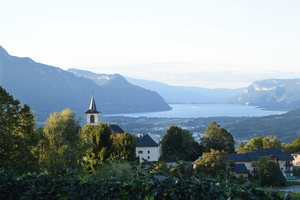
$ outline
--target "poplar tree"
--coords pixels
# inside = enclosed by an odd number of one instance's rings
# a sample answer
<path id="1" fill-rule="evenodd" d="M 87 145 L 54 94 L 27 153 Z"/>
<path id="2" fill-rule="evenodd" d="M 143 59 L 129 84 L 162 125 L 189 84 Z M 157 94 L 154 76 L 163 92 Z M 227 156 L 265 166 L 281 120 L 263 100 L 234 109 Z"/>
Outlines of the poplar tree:
<path id="1" fill-rule="evenodd" d="M 52 176 L 56 176 L 60 173 L 65 169 L 73 169 L 82 170 L 84 162 L 84 155 L 85 153 L 83 143 L 80 136 L 80 129 L 79 120 L 75 119 L 75 114 L 69 109 L 65 109 L 60 113 L 56 113 L 50 114 L 49 118 L 44 125 L 46 125 L 43 131 L 43 137 L 41 141 L 40 147 L 39 162 L 42 170 L 47 170 Z"/>

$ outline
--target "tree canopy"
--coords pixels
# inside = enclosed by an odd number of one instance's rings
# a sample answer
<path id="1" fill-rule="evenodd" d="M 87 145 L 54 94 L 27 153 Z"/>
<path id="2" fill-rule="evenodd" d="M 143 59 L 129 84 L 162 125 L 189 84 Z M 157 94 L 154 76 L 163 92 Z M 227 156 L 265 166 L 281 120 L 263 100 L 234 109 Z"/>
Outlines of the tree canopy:
<path id="1" fill-rule="evenodd" d="M 234 148 L 235 142 L 232 135 L 225 129 L 221 127 L 215 122 L 214 121 L 210 123 L 207 128 L 205 134 L 201 139 L 201 143 L 204 147 L 205 148 L 205 152 L 209 152 L 212 149 L 221 151 L 223 150 L 228 153 L 235 153 L 235 149 Z"/>
<path id="2" fill-rule="evenodd" d="M 0 86 L 0 168 L 19 174 L 25 173 L 30 171 L 34 171 L 38 168 L 37 159 L 34 153 L 36 151 L 36 147 L 39 141 L 39 131 L 36 131 L 36 119 L 34 115 L 29 106 L 25 104 L 21 106 L 20 101 L 16 99 Z"/>
<path id="3" fill-rule="evenodd" d="M 73 169 L 77 169 L 81 170 L 83 168 L 84 158 L 84 148 L 83 143 L 80 136 L 80 129 L 79 120 L 75 119 L 75 115 L 70 109 L 66 109 L 59 113 L 55 113 L 51 114 L 48 120 L 46 121 L 45 126 L 43 133 L 44 136 L 41 141 L 39 158 L 40 166 L 42 169 L 46 170 L 54 176 L 58 175 L 64 168 Z"/>
<path id="4" fill-rule="evenodd" d="M 162 149 L 163 157 L 165 158 L 169 158 L 167 157 L 178 155 L 180 159 L 187 160 L 195 160 L 198 156 L 202 154 L 202 149 L 201 147 L 194 139 L 191 132 L 187 130 L 184 130 L 177 126 L 170 126 L 170 127 L 167 131 L 162 140 Z"/>
<path id="5" fill-rule="evenodd" d="M 239 154 L 241 154 L 249 152 L 253 152 L 259 149 L 260 148 L 275 148 L 282 149 L 282 144 L 280 140 L 278 140 L 276 136 L 274 137 L 270 136 L 264 137 L 266 136 L 262 136 L 260 137 L 256 137 L 251 140 L 243 147 L 239 147 L 239 148 L 237 152 Z"/>
<path id="6" fill-rule="evenodd" d="M 216 174 L 218 170 L 223 170 L 225 167 L 227 158 L 227 154 L 223 149 L 222 151 L 211 149 L 211 151 L 209 152 L 204 152 L 201 158 L 201 159 L 196 160 L 197 165 L 196 170 L 198 174 L 200 172 L 206 174 L 214 175 Z"/>
<path id="7" fill-rule="evenodd" d="M 279 183 L 281 186 L 285 186 L 285 181 L 286 181 L 278 165 L 274 161 L 268 160 L 270 161 L 266 161 L 259 169 L 259 177 L 261 181 L 261 186 L 273 186 L 275 183 Z"/>

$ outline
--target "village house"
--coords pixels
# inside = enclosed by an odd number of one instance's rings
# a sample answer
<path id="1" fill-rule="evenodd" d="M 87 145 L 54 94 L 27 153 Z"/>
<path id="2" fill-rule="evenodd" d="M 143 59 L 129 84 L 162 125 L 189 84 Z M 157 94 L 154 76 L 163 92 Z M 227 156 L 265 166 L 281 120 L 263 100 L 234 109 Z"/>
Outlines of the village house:
<path id="1" fill-rule="evenodd" d="M 254 175 L 258 173 L 258 167 L 257 162 L 261 157 L 266 156 L 270 157 L 271 160 L 278 164 L 280 169 L 281 169 L 283 176 L 287 178 L 293 177 L 293 165 L 292 161 L 294 160 L 293 156 L 290 155 L 286 153 L 279 149 L 259 149 L 251 153 L 241 154 L 228 154 L 228 159 L 233 161 L 237 164 L 244 164 L 246 169 L 247 169 L 250 174 Z"/>
<path id="2" fill-rule="evenodd" d="M 292 155 L 294 159 L 293 164 L 295 166 L 300 166 L 300 151 L 292 154 L 290 155 Z"/>
<path id="3" fill-rule="evenodd" d="M 144 159 L 150 161 L 158 161 L 162 154 L 162 148 L 161 141 L 156 137 L 151 134 L 147 133 L 149 134 L 143 135 L 143 136 L 136 144 L 136 154 L 139 158 L 141 163 L 143 160 Z"/>

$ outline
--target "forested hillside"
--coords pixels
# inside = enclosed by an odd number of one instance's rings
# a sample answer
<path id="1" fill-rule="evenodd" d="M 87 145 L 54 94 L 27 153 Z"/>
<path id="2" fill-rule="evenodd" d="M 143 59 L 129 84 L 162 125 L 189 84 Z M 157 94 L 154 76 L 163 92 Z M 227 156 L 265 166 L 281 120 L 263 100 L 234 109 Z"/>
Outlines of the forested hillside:
<path id="1" fill-rule="evenodd" d="M 297 138 L 300 133 L 300 109 L 296 109 L 285 114 L 260 117 L 255 117 L 226 127 L 230 132 L 232 134 L 236 137 L 240 137 L 251 138 L 259 136 L 267 136 L 271 135 L 276 137 L 283 142 L 288 142 L 290 143 Z"/>

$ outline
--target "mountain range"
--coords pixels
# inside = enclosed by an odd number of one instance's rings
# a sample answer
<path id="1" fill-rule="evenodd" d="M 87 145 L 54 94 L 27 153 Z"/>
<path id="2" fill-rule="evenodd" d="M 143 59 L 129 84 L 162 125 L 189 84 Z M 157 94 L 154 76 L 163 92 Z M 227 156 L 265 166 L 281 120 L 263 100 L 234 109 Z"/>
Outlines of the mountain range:
<path id="1" fill-rule="evenodd" d="M 268 108 L 274 107 L 277 108 L 295 109 L 300 107 L 300 79 L 266 79 L 268 80 L 256 81 L 245 89 L 243 92 L 231 98 L 224 100 L 223 103 L 230 103 L 252 105 L 256 105 Z"/>
<path id="2" fill-rule="evenodd" d="M 170 110 L 171 108 L 163 99 L 160 95 L 153 91 L 147 90 L 129 83 L 120 75 L 116 74 L 112 75 L 107 75 L 107 81 L 100 86 L 90 79 L 76 76 L 72 73 L 53 66 L 38 63 L 27 57 L 23 58 L 9 55 L 5 49 L 0 46 L 0 85 L 8 92 L 21 101 L 21 103 L 25 103 L 32 107 L 35 111 L 37 116 L 47 114 L 56 111 L 60 111 L 65 108 L 69 108 L 76 113 L 83 113 L 88 109 L 93 90 L 98 110 L 106 114 L 137 112 L 149 112 Z"/>

